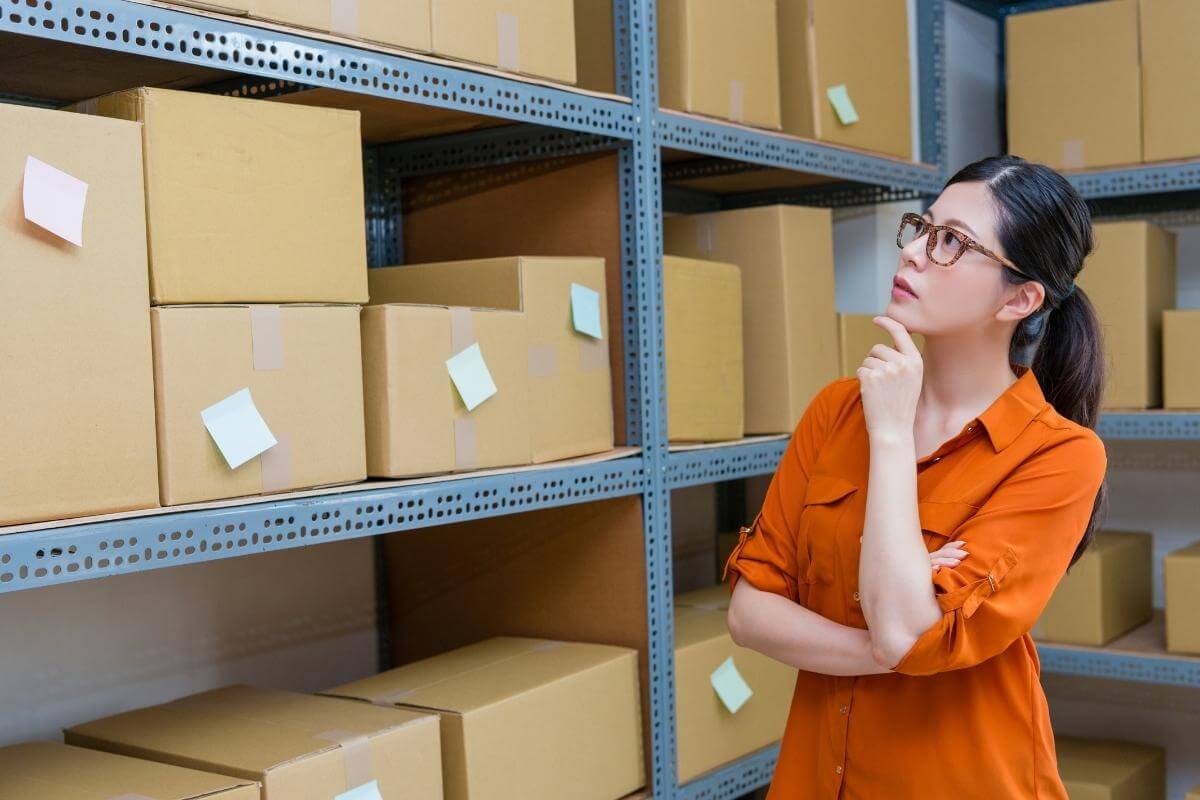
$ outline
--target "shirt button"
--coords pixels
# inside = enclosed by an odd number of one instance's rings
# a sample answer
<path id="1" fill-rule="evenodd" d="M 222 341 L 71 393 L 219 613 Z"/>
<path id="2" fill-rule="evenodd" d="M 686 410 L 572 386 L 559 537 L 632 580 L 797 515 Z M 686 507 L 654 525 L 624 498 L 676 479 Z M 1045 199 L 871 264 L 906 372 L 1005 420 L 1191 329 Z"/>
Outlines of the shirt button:
<path id="1" fill-rule="evenodd" d="M 835 772 L 840 775 L 843 771 L 843 766 L 839 765 L 835 767 Z"/>
<path id="2" fill-rule="evenodd" d="M 857 602 L 860 600 L 860 596 L 859 592 L 855 591 L 852 596 L 853 596 L 854 601 Z"/>
<path id="3" fill-rule="evenodd" d="M 936 462 L 941 460 L 941 457 L 939 456 L 932 459 L 933 462 Z"/>
<path id="4" fill-rule="evenodd" d="M 848 706 L 843 704 L 840 708 L 840 713 L 844 715 L 848 713 Z"/>

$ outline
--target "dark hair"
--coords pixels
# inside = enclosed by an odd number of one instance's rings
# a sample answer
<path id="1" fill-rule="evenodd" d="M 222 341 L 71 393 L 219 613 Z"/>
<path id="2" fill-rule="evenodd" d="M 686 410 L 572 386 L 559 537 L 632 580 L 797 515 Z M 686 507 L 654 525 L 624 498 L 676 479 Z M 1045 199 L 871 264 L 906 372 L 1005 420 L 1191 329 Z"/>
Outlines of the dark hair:
<path id="1" fill-rule="evenodd" d="M 981 182 L 989 188 L 997 209 L 997 236 L 1005 254 L 1019 269 L 1044 286 L 1047 296 L 1042 306 L 1019 323 L 1010 345 L 1010 362 L 1032 368 L 1047 399 L 1061 415 L 1089 428 L 1096 428 L 1106 372 L 1100 323 L 1088 297 L 1074 282 L 1094 244 L 1090 212 L 1084 200 L 1062 175 L 1050 168 L 1009 154 L 985 158 L 963 167 L 948 180 L 946 186 L 962 182 Z M 1107 509 L 1107 479 L 1100 486 L 1089 522 L 1070 563 L 1074 564 L 1091 543 L 1094 533 Z M 1030 279 L 1006 268 L 1002 272 L 1008 282 L 1018 285 Z"/>

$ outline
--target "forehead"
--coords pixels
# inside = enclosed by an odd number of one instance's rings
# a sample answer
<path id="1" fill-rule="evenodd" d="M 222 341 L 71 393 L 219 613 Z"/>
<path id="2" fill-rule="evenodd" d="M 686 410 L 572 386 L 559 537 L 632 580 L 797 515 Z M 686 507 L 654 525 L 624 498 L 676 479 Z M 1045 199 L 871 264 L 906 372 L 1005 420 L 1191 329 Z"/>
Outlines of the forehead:
<path id="1" fill-rule="evenodd" d="M 996 223 L 996 211 L 990 191 L 985 184 L 978 182 L 955 183 L 945 188 L 927 212 L 935 223 L 946 224 L 948 220 L 959 220 L 967 224 L 980 240 L 993 241 Z"/>

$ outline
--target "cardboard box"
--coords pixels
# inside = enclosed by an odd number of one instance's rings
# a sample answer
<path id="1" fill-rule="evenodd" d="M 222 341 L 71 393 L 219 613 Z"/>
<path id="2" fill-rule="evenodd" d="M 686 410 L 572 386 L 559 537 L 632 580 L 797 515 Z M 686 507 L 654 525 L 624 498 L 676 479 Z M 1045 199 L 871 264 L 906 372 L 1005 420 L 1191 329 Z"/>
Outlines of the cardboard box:
<path id="1" fill-rule="evenodd" d="M 1166 649 L 1170 652 L 1200 654 L 1200 619 L 1195 611 L 1200 607 L 1200 541 L 1189 546 L 1169 553 L 1164 557 L 1163 570 L 1165 587 L 1164 598 L 1166 625 Z"/>
<path id="2" fill-rule="evenodd" d="M 664 218 L 664 250 L 667 254 L 734 263 L 741 268 L 746 434 L 791 433 L 812 397 L 837 375 L 837 339 L 834 306 L 835 284 L 830 210 L 780 205 L 704 214 L 673 216 Z"/>
<path id="3" fill-rule="evenodd" d="M 714 578 L 720 580 L 727 562 L 739 539 L 740 531 L 735 530 L 733 531 L 723 531 L 718 533 L 718 541 L 716 557 L 716 570 Z"/>
<path id="4" fill-rule="evenodd" d="M 742 438 L 744 431 L 744 387 L 741 276 L 737 265 L 719 262 L 663 256 L 663 313 L 667 393 L 668 437 L 671 442 L 707 441 Z"/>
<path id="5" fill-rule="evenodd" d="M 1139 0 L 1143 160 L 1149 162 L 1193 157 L 1200 153 L 1200 93 L 1200 86 L 1187 77 L 1200 71 L 1200 56 L 1193 44 L 1200 35 L 1200 7 L 1189 0 Z"/>
<path id="6" fill-rule="evenodd" d="M 778 130 L 781 124 L 779 70 L 779 57 L 777 49 L 775 0 L 745 0 L 735 3 L 706 0 L 658 0 L 659 91 L 661 107 L 732 120 L 749 125 Z"/>
<path id="7" fill-rule="evenodd" d="M 627 794 L 645 785 L 636 651 L 619 647 L 516 637 L 496 637 L 326 691 L 328 695 L 438 712 L 441 716 L 443 777 L 446 800 L 476 800 L 566 797 L 607 800 Z"/>
<path id="8" fill-rule="evenodd" d="M 508 71 L 570 84 L 576 81 L 574 0 L 432 0 L 432 51 L 437 55 L 495 67 Z"/>
<path id="9" fill-rule="evenodd" d="M 412 265 L 370 270 L 371 303 L 428 303 L 525 311 L 529 328 L 529 390 L 532 401 L 530 421 L 533 463 L 540 463 L 607 450 L 613 447 L 613 433 L 604 272 L 604 262 L 598 258 L 519 257 Z M 572 325 L 571 285 L 575 283 L 599 293 L 602 339 L 596 339 L 576 331 Z"/>
<path id="10" fill-rule="evenodd" d="M 128 123 L 0 103 L 0 180 L 5 206 L 0 218 L 0 297 L 4 303 L 0 333 L 0 418 L 4 419 L 4 459 L 0 467 L 0 526 L 157 506 L 153 396 L 146 268 L 145 220 L 141 184 L 142 162 L 138 127 Z M 62 208 L 48 183 L 25 178 L 30 157 L 87 184 L 80 231 L 81 247 L 28 220 L 22 194 L 44 188 L 51 208 Z"/>
<path id="11" fill-rule="evenodd" d="M 1137 0 L 1110 0 L 1042 11 L 1014 14 L 1006 16 L 1007 118 L 1009 152 L 1056 168 L 1069 170 L 1139 163 L 1142 158 L 1140 75 Z"/>
<path id="12" fill-rule="evenodd" d="M 245 0 L 248 14 L 255 18 L 423 52 L 431 51 L 431 9 L 429 0 Z"/>
<path id="13" fill-rule="evenodd" d="M 1097 532 L 1091 545 L 1058 584 L 1053 595 L 1032 630 L 1033 636 L 1043 640 L 1100 646 L 1149 621 L 1153 615 L 1153 559 L 1152 534 L 1143 532 L 1102 530 Z"/>
<path id="14" fill-rule="evenodd" d="M 224 0 L 209 2 L 202 0 L 173 0 L 172 5 L 196 8 L 202 10 L 237 15 L 246 15 L 249 11 L 251 0 Z M 136 0 L 148 5 L 152 3 L 147 0 Z"/>
<path id="15" fill-rule="evenodd" d="M 1162 800 L 1166 792 L 1165 753 L 1162 748 L 1135 743 L 1075 738 L 1055 736 L 1055 745 L 1060 775 L 1071 800 Z"/>
<path id="16" fill-rule="evenodd" d="M 678 746 L 678 778 L 684 782 L 779 740 L 785 728 L 796 679 L 796 670 L 757 652 L 736 646 L 728 634 L 725 609 L 676 606 L 675 611 L 676 722 Z M 731 713 L 716 693 L 711 681 L 712 673 L 731 657 L 737 670 L 754 693 L 736 713 Z"/>
<path id="17" fill-rule="evenodd" d="M 837 313 L 839 368 L 839 377 L 855 377 L 857 369 L 875 344 L 883 344 L 895 348 L 895 342 L 888 332 L 871 321 L 876 314 L 851 314 Z M 924 335 L 910 332 L 911 337 L 920 351 L 924 349 Z"/>
<path id="18" fill-rule="evenodd" d="M 162 89 L 143 88 L 111 94 L 75 105 L 75 110 L 142 122 L 152 303 L 158 304 L 242 302 L 365 302 L 367 297 L 362 160 L 358 113 Z"/>
<path id="19" fill-rule="evenodd" d="M 159 465 L 162 502 L 169 505 L 357 481 L 366 478 L 359 309 L 355 306 L 231 306 L 167 306 L 152 309 L 155 387 L 158 422 Z M 206 428 L 200 412 L 244 389 L 249 389 L 252 401 L 279 444 L 232 470 Z"/>
<path id="20" fill-rule="evenodd" d="M 442 797 L 439 727 L 436 716 L 405 709 L 383 708 L 331 698 L 243 686 L 230 686 L 70 727 L 63 732 L 68 744 L 226 774 L 261 782 L 261 800 L 325 800 L 375 780 L 382 800 L 418 797 L 436 800 Z"/>
<path id="21" fill-rule="evenodd" d="M 577 77 L 576 84 L 579 88 L 606 93 L 616 93 L 613 5 L 612 0 L 574 0 L 576 65 Z"/>
<path id="22" fill-rule="evenodd" d="M 0 748 L 0 796 L 8 800 L 42 800 L 47 797 L 62 800 L 107 800 L 148 797 L 166 800 L 259 800 L 259 785 L 246 780 L 49 742 L 35 742 Z"/>
<path id="23" fill-rule="evenodd" d="M 1170 409 L 1200 409 L 1200 366 L 1196 363 L 1194 349 L 1200 338 L 1200 309 L 1168 309 L 1163 311 L 1162 327 L 1163 371 L 1163 407 Z"/>
<path id="24" fill-rule="evenodd" d="M 1200 800 L 1200 785 L 1195 786 L 1186 794 L 1185 800 Z"/>
<path id="25" fill-rule="evenodd" d="M 727 585 L 719 583 L 705 588 L 675 595 L 674 604 L 675 608 L 698 608 L 704 610 L 728 610 L 732 592 Z"/>
<path id="26" fill-rule="evenodd" d="M 866 13 L 863 5 L 842 0 L 776 0 L 783 131 L 796 135 L 891 154 L 910 161 L 914 157 L 912 144 L 909 48 L 909 24 L 906 0 L 874 0 Z M 858 120 L 843 124 L 827 92 L 843 85 Z"/>
<path id="27" fill-rule="evenodd" d="M 1174 233 L 1142 220 L 1093 224 L 1095 248 L 1076 280 L 1093 304 L 1102 326 L 1108 374 L 1102 404 L 1103 409 L 1142 409 L 1161 405 L 1162 396 L 1162 317 L 1164 310 L 1174 308 L 1176 298 L 1176 253 Z"/>
<path id="28" fill-rule="evenodd" d="M 367 474 L 377 477 L 400 477 L 531 463 L 529 375 L 528 370 L 528 327 L 523 313 L 455 307 L 392 304 L 366 307 L 362 315 L 362 341 L 367 463 Z M 469 412 L 451 379 L 445 362 L 477 342 L 497 392 Z"/>

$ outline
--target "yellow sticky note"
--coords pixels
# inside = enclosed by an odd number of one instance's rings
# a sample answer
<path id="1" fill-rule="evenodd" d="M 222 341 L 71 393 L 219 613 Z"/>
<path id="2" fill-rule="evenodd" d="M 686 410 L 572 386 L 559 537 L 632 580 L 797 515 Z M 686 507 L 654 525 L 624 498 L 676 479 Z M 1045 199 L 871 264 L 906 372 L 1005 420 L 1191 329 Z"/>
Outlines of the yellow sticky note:
<path id="1" fill-rule="evenodd" d="M 710 675 L 710 682 L 725 706 L 732 713 L 736 713 L 752 695 L 752 691 L 734 664 L 732 655 Z"/>
<path id="2" fill-rule="evenodd" d="M 854 105 L 844 84 L 828 87 L 826 94 L 841 122 L 844 126 L 856 123 L 859 119 Z"/>

